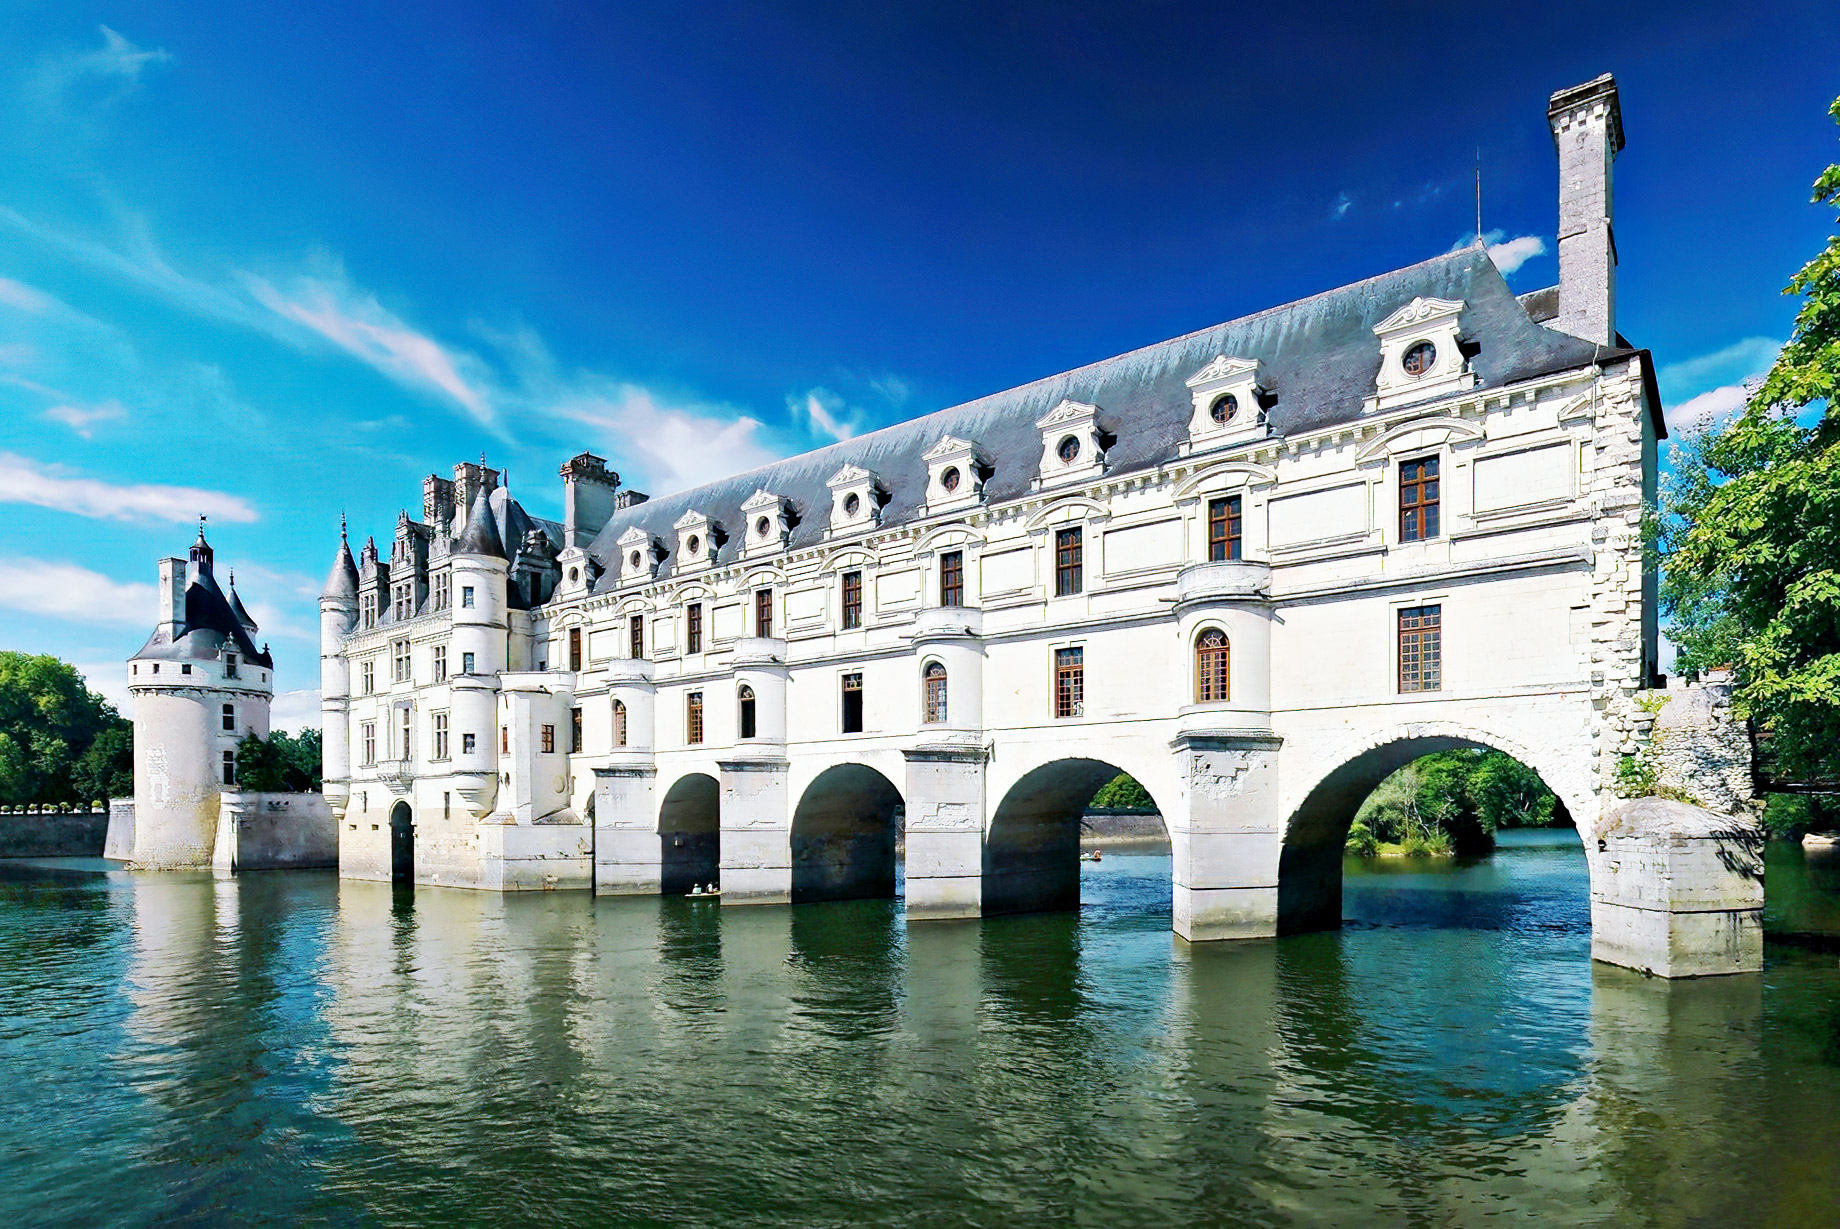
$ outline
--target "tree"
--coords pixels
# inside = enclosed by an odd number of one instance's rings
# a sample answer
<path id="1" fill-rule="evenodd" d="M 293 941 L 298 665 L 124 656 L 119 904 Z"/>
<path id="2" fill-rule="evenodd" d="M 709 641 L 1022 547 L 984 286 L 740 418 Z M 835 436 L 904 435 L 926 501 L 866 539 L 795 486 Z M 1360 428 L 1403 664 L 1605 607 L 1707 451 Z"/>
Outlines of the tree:
<path id="1" fill-rule="evenodd" d="M 1661 600 L 1686 670 L 1729 664 L 1737 670 L 1733 705 L 1766 733 L 1779 772 L 1808 779 L 1840 778 L 1840 403 L 1840 236 L 1835 236 L 1789 283 L 1784 292 L 1804 298 L 1791 337 L 1736 419 L 1707 429 L 1678 449 L 1659 529 L 1665 572 Z M 1834 164 L 1815 181 L 1813 202 L 1840 208 L 1840 164 Z M 1840 97 L 1828 112 L 1840 124 Z"/>
<path id="2" fill-rule="evenodd" d="M 321 788 L 321 739 L 319 730 L 307 729 L 295 738 L 282 731 L 274 731 L 266 740 L 252 733 L 239 742 L 236 755 L 236 783 L 242 789 L 270 792 L 294 792 L 317 791 Z"/>
<path id="3" fill-rule="evenodd" d="M 106 700 L 88 689 L 74 667 L 52 657 L 0 651 L 0 805 L 78 805 L 129 792 L 114 788 L 120 782 L 114 770 L 126 764 L 131 779 L 131 727 Z M 105 732 L 115 735 L 86 762 L 96 742 Z"/>
<path id="4" fill-rule="evenodd" d="M 1153 812 L 1157 807 L 1144 788 L 1131 776 L 1121 773 L 1098 790 L 1089 805 L 1095 808 Z"/>

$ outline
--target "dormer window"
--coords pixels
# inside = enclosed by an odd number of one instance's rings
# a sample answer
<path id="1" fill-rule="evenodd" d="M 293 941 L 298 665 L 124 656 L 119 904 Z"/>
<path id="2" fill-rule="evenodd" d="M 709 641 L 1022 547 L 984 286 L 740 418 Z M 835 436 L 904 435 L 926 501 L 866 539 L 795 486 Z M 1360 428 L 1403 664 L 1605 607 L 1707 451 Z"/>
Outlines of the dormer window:
<path id="1" fill-rule="evenodd" d="M 1236 415 L 1239 405 L 1237 397 L 1230 393 L 1215 398 L 1210 407 L 1210 417 L 1215 424 L 1225 425 Z"/>
<path id="2" fill-rule="evenodd" d="M 680 574 L 704 567 L 714 562 L 718 546 L 718 526 L 700 511 L 692 509 L 684 513 L 673 525 L 677 538 L 677 557 L 673 566 L 673 574 Z"/>
<path id="3" fill-rule="evenodd" d="M 780 497 L 762 489 L 755 492 L 742 506 L 748 528 L 744 549 L 746 556 L 777 552 L 785 547 L 790 534 L 792 518 L 789 504 Z"/>
<path id="4" fill-rule="evenodd" d="M 955 492 L 958 488 L 962 478 L 961 471 L 955 466 L 948 466 L 941 472 L 939 484 L 943 490 L 949 494 Z"/>
<path id="5" fill-rule="evenodd" d="M 1070 435 L 1062 439 L 1057 448 L 1057 455 L 1064 464 L 1071 465 L 1078 459 L 1081 449 L 1079 438 Z"/>
<path id="6" fill-rule="evenodd" d="M 929 469 L 925 508 L 927 514 L 974 506 L 982 501 L 985 477 L 990 470 L 981 451 L 974 442 L 948 435 L 941 438 L 923 457 Z"/>
<path id="7" fill-rule="evenodd" d="M 762 516 L 757 519 L 755 525 L 755 535 L 759 538 L 764 538 L 770 535 L 771 531 L 771 522 L 769 518 Z"/>
<path id="8" fill-rule="evenodd" d="M 871 527 L 879 522 L 883 498 L 883 488 L 877 475 L 859 466 L 847 463 L 828 480 L 827 485 L 831 492 L 830 531 L 836 533 Z"/>
<path id="9" fill-rule="evenodd" d="M 1263 438 L 1270 433 L 1265 424 L 1259 379 L 1260 367 L 1258 360 L 1219 355 L 1185 381 L 1190 391 L 1192 406 L 1188 440 L 1184 446 L 1186 453 L 1205 451 Z"/>
<path id="10" fill-rule="evenodd" d="M 1416 297 L 1372 329 L 1380 341 L 1381 359 L 1373 395 L 1367 399 L 1365 409 L 1370 413 L 1473 387 L 1478 378 L 1470 371 L 1460 341 L 1460 317 L 1465 305 L 1463 301 Z"/>
<path id="11" fill-rule="evenodd" d="M 843 509 L 846 516 L 853 517 L 859 513 L 861 504 L 860 496 L 852 492 L 844 498 Z"/>
<path id="12" fill-rule="evenodd" d="M 660 546 L 647 530 L 634 526 L 618 538 L 620 570 L 619 580 L 623 583 L 641 583 L 655 579 L 661 556 Z M 688 552 L 680 549 L 680 556 L 677 563 L 679 570 L 688 565 L 692 557 Z"/>
<path id="13" fill-rule="evenodd" d="M 1429 341 L 1421 341 L 1411 346 L 1402 357 L 1401 366 L 1406 375 L 1416 378 L 1424 376 L 1432 370 L 1436 361 L 1437 347 Z"/>
<path id="14" fill-rule="evenodd" d="M 1035 424 L 1042 433 L 1043 451 L 1036 488 L 1095 479 L 1102 475 L 1105 468 L 1104 434 L 1098 423 L 1099 406 L 1065 399 Z"/>

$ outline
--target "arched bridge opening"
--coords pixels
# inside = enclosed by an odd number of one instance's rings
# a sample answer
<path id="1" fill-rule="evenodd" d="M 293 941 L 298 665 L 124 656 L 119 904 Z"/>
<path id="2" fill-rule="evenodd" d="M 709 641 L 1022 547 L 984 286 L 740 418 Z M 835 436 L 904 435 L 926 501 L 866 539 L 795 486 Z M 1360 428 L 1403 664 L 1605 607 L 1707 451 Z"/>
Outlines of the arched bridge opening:
<path id="1" fill-rule="evenodd" d="M 1441 733 L 1400 736 L 1366 748 L 1326 774 L 1287 819 L 1279 861 L 1277 930 L 1282 935 L 1334 929 L 1342 925 L 1345 858 L 1355 854 L 1399 859 L 1400 868 L 1427 865 L 1418 859 L 1472 857 L 1490 852 L 1495 842 L 1490 827 L 1501 818 L 1485 810 L 1497 802 L 1506 809 L 1517 805 L 1515 797 L 1479 798 L 1473 792 L 1483 790 L 1528 795 L 1519 801 L 1529 822 L 1544 820 L 1559 828 L 1571 828 L 1572 817 L 1562 797 L 1538 771 L 1510 750 L 1480 736 Z"/>
<path id="2" fill-rule="evenodd" d="M 984 843 L 982 873 L 982 911 L 985 916 L 1074 909 L 1081 904 L 1082 823 L 1099 792 L 1123 775 L 1133 786 L 1137 783 L 1115 764 L 1095 759 L 1070 757 L 1042 765 L 1021 777 L 999 801 Z M 1162 828 L 1161 809 L 1151 802 L 1153 814 L 1140 815 L 1139 826 L 1160 831 L 1166 847 L 1168 833 Z M 1149 798 L 1137 785 L 1138 797 Z"/>
<path id="3" fill-rule="evenodd" d="M 859 764 L 838 764 L 820 773 L 802 794 L 793 817 L 791 835 L 791 897 L 793 904 L 854 899 L 892 899 L 897 893 L 897 840 L 904 810 L 901 792 L 878 770 Z"/>
<path id="4" fill-rule="evenodd" d="M 692 773 L 678 779 L 667 792 L 660 807 L 658 834 L 661 848 L 660 867 L 660 893 L 667 895 L 684 895 L 696 888 L 719 884 L 719 843 L 720 787 L 717 779 L 705 773 Z"/>

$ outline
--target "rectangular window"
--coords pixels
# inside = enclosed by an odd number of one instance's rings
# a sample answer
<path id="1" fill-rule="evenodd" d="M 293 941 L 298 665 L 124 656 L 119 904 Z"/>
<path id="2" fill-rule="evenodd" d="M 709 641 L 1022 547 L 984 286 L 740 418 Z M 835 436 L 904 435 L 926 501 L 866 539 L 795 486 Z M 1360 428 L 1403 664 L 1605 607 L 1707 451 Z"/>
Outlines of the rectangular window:
<path id="1" fill-rule="evenodd" d="M 569 670 L 578 672 L 582 669 L 583 661 L 582 628 L 577 627 L 571 627 L 568 633 L 568 644 Z"/>
<path id="2" fill-rule="evenodd" d="M 363 595 L 361 604 L 363 626 L 368 629 L 375 627 L 378 601 L 376 592 L 368 592 Z"/>
<path id="3" fill-rule="evenodd" d="M 1400 609 L 1398 615 L 1399 691 L 1403 693 L 1436 691 L 1441 689 L 1441 605 L 1427 605 Z"/>
<path id="4" fill-rule="evenodd" d="M 773 594 L 770 588 L 755 591 L 755 608 L 756 636 L 769 639 L 773 634 Z"/>
<path id="5" fill-rule="evenodd" d="M 702 603 L 690 603 L 686 610 L 686 651 L 693 654 L 701 652 L 703 636 Z"/>
<path id="6" fill-rule="evenodd" d="M 1429 540 L 1439 535 L 1439 462 L 1436 456 L 1401 463 L 1399 471 L 1399 537 L 1402 542 Z"/>
<path id="7" fill-rule="evenodd" d="M 375 661 L 368 658 L 361 663 L 361 688 L 362 694 L 373 694 L 375 689 Z"/>
<path id="8" fill-rule="evenodd" d="M 475 654 L 472 652 L 464 652 L 462 655 L 462 674 L 471 675 L 475 673 Z"/>
<path id="9" fill-rule="evenodd" d="M 636 614 L 629 617 L 629 656 L 634 659 L 642 659 L 644 655 L 644 620 L 643 615 Z"/>
<path id="10" fill-rule="evenodd" d="M 410 649 L 408 640 L 399 640 L 392 643 L 392 680 L 397 683 L 408 682 L 411 676 L 410 663 Z"/>
<path id="11" fill-rule="evenodd" d="M 940 606 L 945 607 L 960 607 L 964 605 L 964 572 L 962 551 L 948 551 L 940 555 Z"/>
<path id="12" fill-rule="evenodd" d="M 436 760 L 445 760 L 449 758 L 449 714 L 445 712 L 436 712 L 432 714 L 433 756 Z"/>
<path id="13" fill-rule="evenodd" d="M 1057 648 L 1054 654 L 1055 680 L 1055 715 L 1058 718 L 1083 716 L 1083 647 Z"/>
<path id="14" fill-rule="evenodd" d="M 584 748 L 583 725 L 583 710 L 578 707 L 571 709 L 571 726 L 570 749 L 572 753 L 581 753 Z"/>
<path id="15" fill-rule="evenodd" d="M 432 575 L 432 606 L 436 611 L 445 609 L 450 605 L 451 585 L 451 577 L 449 573 L 443 571 Z"/>
<path id="16" fill-rule="evenodd" d="M 697 691 L 688 693 L 686 700 L 686 720 L 685 739 L 687 744 L 694 745 L 702 743 L 704 734 L 703 692 Z"/>
<path id="17" fill-rule="evenodd" d="M 412 711 L 408 706 L 404 706 L 399 709 L 400 721 L 400 758 L 405 761 L 409 760 L 411 756 L 411 745 Z"/>
<path id="18" fill-rule="evenodd" d="M 613 742 L 615 747 L 623 747 L 627 745 L 627 712 L 626 707 L 622 701 L 615 699 L 612 705 L 613 731 Z"/>
<path id="19" fill-rule="evenodd" d="M 239 677 L 238 670 L 238 659 L 235 653 L 226 655 L 225 678 L 235 678 Z"/>
<path id="20" fill-rule="evenodd" d="M 461 604 L 463 608 L 473 608 L 475 605 L 475 589 L 471 586 L 463 586 Z"/>
<path id="21" fill-rule="evenodd" d="M 860 733 L 863 729 L 863 675 L 859 671 L 842 674 L 842 733 Z"/>
<path id="22" fill-rule="evenodd" d="M 192 665 L 188 663 L 181 666 L 181 673 L 184 675 L 190 675 L 192 672 Z M 138 666 L 135 667 L 135 672 L 138 673 Z"/>
<path id="23" fill-rule="evenodd" d="M 1240 560 L 1242 556 L 1242 501 L 1240 495 L 1210 499 L 1208 507 L 1208 561 Z"/>
<path id="24" fill-rule="evenodd" d="M 395 618 L 399 621 L 413 617 L 413 584 L 398 585 L 396 591 L 396 601 Z"/>
<path id="25" fill-rule="evenodd" d="M 361 737 L 363 756 L 363 764 L 367 766 L 376 764 L 376 740 L 374 723 L 365 722 L 361 726 Z"/>
<path id="26" fill-rule="evenodd" d="M 437 683 L 444 682 L 447 678 L 447 645 L 436 644 L 432 649 L 433 680 Z"/>
<path id="27" fill-rule="evenodd" d="M 846 630 L 860 628 L 862 624 L 863 592 L 863 574 L 859 569 L 843 573 L 841 580 L 841 627 Z"/>
<path id="28" fill-rule="evenodd" d="M 476 735 L 472 733 L 463 733 L 462 738 L 462 750 L 463 754 L 470 755 L 476 753 Z"/>
<path id="29" fill-rule="evenodd" d="M 227 750 L 222 753 L 222 777 L 224 785 L 235 785 L 235 755 L 233 751 Z"/>
<path id="30" fill-rule="evenodd" d="M 540 731 L 540 744 L 542 753 L 550 754 L 555 752 L 555 726 L 551 724 L 542 724 Z"/>
<path id="31" fill-rule="evenodd" d="M 501 726 L 501 753 L 508 753 L 509 749 L 509 733 L 508 726 Z"/>
<path id="32" fill-rule="evenodd" d="M 222 729 L 227 732 L 232 732 L 236 729 L 235 718 L 235 709 L 233 704 L 223 704 L 221 713 Z"/>
<path id="33" fill-rule="evenodd" d="M 1083 554 L 1082 531 L 1079 526 L 1057 530 L 1055 534 L 1055 596 L 1075 595 L 1082 592 L 1083 569 Z"/>

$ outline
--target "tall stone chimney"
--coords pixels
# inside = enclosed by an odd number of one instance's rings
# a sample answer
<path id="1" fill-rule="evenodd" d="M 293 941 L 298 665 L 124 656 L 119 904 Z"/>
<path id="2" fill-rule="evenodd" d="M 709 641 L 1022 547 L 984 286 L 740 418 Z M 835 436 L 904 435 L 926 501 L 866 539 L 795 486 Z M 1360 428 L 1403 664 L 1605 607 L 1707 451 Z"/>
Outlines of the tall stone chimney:
<path id="1" fill-rule="evenodd" d="M 605 459 L 584 451 L 561 466 L 560 475 L 564 480 L 564 547 L 587 547 L 615 512 L 619 475 L 608 468 Z"/>
<path id="2" fill-rule="evenodd" d="M 168 557 L 159 561 L 158 612 L 159 631 L 170 640 L 175 640 L 184 635 L 186 630 L 185 617 L 186 559 Z"/>
<path id="3" fill-rule="evenodd" d="M 1617 258 L 1612 222 L 1612 163 L 1625 144 L 1617 88 L 1612 75 L 1605 74 L 1590 82 L 1555 92 L 1549 102 L 1549 121 L 1557 149 L 1560 181 L 1558 238 L 1559 306 L 1551 327 L 1607 347 L 1616 344 L 1615 285 Z"/>

